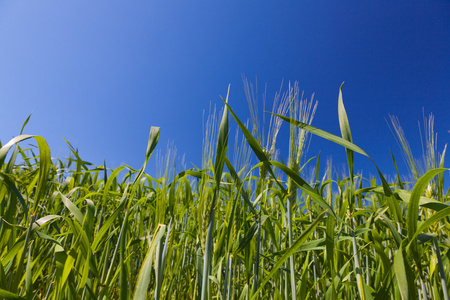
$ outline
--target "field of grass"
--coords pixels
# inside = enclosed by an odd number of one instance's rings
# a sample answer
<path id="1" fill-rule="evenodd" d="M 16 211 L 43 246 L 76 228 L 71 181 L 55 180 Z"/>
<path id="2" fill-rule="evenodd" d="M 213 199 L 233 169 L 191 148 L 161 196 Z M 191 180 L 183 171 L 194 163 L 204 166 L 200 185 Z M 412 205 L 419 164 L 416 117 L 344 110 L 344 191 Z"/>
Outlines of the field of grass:
<path id="1" fill-rule="evenodd" d="M 366 178 L 354 172 L 354 155 L 369 155 L 353 143 L 349 123 L 342 99 L 342 86 L 339 92 L 338 111 L 342 136 L 335 136 L 310 125 L 316 108 L 313 101 L 302 100 L 297 85 L 290 85 L 286 93 L 277 94 L 268 134 L 264 134 L 250 87 L 244 80 L 251 111 L 251 126 L 242 123 L 224 98 L 222 119 L 209 118 L 204 135 L 204 154 L 201 168 L 189 169 L 177 174 L 168 169 L 162 178 L 153 178 L 144 171 L 157 143 L 160 129 L 152 126 L 142 168 L 137 171 L 124 165 L 113 170 L 84 161 L 70 144 L 71 158 L 66 160 L 52 159 L 46 140 L 40 136 L 20 135 L 0 147 L 0 299 L 313 299 L 448 299 L 450 273 L 449 252 L 450 209 L 448 195 L 444 189 L 444 152 L 438 156 L 434 143 L 432 121 L 427 126 L 425 161 L 419 165 L 413 158 L 398 122 L 392 117 L 392 126 L 402 148 L 411 174 L 411 182 L 403 182 L 399 173 L 394 182 L 388 182 L 379 170 L 377 178 Z M 323 163 L 319 155 L 308 161 L 305 152 L 310 134 L 338 144 L 347 152 L 348 177 L 333 174 L 330 161 Z M 283 123 L 290 126 L 289 159 L 283 162 L 278 159 L 276 141 L 279 128 Z M 242 143 L 237 136 L 234 151 L 228 150 L 229 124 L 237 122 Z M 317 171 L 307 178 L 302 171 L 305 161 Z M 23 148 L 27 139 L 35 140 L 36 147 Z"/>

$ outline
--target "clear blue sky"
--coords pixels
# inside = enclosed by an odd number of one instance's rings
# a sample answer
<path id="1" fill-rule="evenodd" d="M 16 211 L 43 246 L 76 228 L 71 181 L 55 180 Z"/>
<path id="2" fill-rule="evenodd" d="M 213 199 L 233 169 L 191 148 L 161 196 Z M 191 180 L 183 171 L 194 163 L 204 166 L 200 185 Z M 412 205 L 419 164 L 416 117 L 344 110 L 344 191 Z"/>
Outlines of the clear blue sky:
<path id="1" fill-rule="evenodd" d="M 150 126 L 161 126 L 159 149 L 164 152 L 170 139 L 176 147 L 180 156 L 185 152 L 187 161 L 200 166 L 202 147 L 202 115 L 211 103 L 223 106 L 219 95 L 226 96 L 227 85 L 231 83 L 230 104 L 243 121 L 249 117 L 241 76 L 245 74 L 252 82 L 257 75 L 260 88 L 267 82 L 267 96 L 270 101 L 282 82 L 298 80 L 300 88 L 308 99 L 313 92 L 319 104 L 313 125 L 339 135 L 337 104 L 339 86 L 345 80 L 344 99 L 355 143 L 368 152 L 385 173 L 394 174 L 389 149 L 401 160 L 397 144 L 385 121 L 389 114 L 398 116 L 417 157 L 421 152 L 417 121 L 422 120 L 422 107 L 427 113 L 434 112 L 439 151 L 450 139 L 450 3 L 446 1 L 150 1 L 83 1 L 1 1 L 0 5 L 0 138 L 3 144 L 19 133 L 22 123 L 31 112 L 32 116 L 25 133 L 41 135 L 48 141 L 54 157 L 67 157 L 69 151 L 62 136 L 79 149 L 82 158 L 100 166 L 105 158 L 108 166 L 115 167 L 125 163 L 139 169 L 143 161 Z M 314 157 L 321 149 L 323 157 L 332 156 L 337 164 L 344 164 L 344 150 L 318 138 L 313 138 L 309 154 Z M 374 170 L 367 158 L 358 157 L 356 168 L 374 174 Z M 279 139 L 278 148 L 288 147 L 287 139 Z"/>

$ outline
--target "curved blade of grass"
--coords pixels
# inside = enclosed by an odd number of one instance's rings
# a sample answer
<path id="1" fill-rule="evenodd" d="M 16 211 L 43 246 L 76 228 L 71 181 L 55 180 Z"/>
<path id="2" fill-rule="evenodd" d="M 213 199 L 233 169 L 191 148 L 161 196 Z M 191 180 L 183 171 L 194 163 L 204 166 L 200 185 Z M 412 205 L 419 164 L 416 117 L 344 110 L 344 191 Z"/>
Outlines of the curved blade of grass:
<path id="1" fill-rule="evenodd" d="M 426 220 L 420 223 L 415 233 L 410 238 L 407 248 L 411 246 L 412 242 L 412 241 L 416 240 L 419 234 L 421 234 L 429 227 L 440 220 L 450 215 L 450 207 L 446 207 L 448 208 L 439 211 L 435 213 L 430 217 Z"/>
<path id="2" fill-rule="evenodd" d="M 0 289 L 0 298 L 11 300 L 24 300 L 26 299 L 16 294 L 3 289 Z"/>
<path id="3" fill-rule="evenodd" d="M 38 227 L 42 226 L 48 222 L 55 219 L 60 218 L 62 217 L 59 215 L 47 215 L 37 220 L 33 223 L 33 227 L 32 229 L 33 231 L 37 229 Z"/>
<path id="4" fill-rule="evenodd" d="M 155 293 L 155 300 L 159 300 L 161 296 L 161 289 L 164 277 L 165 270 L 167 258 L 167 250 L 169 246 L 170 234 L 171 236 L 172 223 L 173 219 L 171 217 L 169 224 L 167 228 L 167 231 L 166 238 L 164 242 L 164 247 L 160 250 L 159 250 L 162 244 L 162 239 L 159 244 L 158 242 L 157 251 L 156 250 L 157 254 L 155 265 L 156 282 Z"/>
<path id="5" fill-rule="evenodd" d="M 385 214 L 380 214 L 378 218 L 382 219 L 387 227 L 389 228 L 393 236 L 397 246 L 399 248 L 402 242 L 402 238 L 392 222 Z"/>
<path id="6" fill-rule="evenodd" d="M 216 185 L 219 186 L 222 173 L 228 145 L 228 133 L 229 129 L 228 122 L 228 110 L 225 106 L 219 129 L 218 139 L 217 144 L 215 160 L 214 166 L 215 170 L 215 176 Z M 226 100 L 224 100 L 227 105 L 228 99 L 230 90 L 230 86 L 229 84 Z"/>
<path id="7" fill-rule="evenodd" d="M 6 167 L 5 173 L 10 174 L 13 172 L 13 169 L 16 161 L 17 155 L 19 151 L 19 148 L 17 144 L 14 148 L 13 152 L 8 163 Z"/>
<path id="8" fill-rule="evenodd" d="M 86 211 L 86 215 L 83 221 L 83 228 L 90 241 L 92 241 L 93 235 L 93 230 L 95 221 L 94 217 L 95 209 L 95 205 L 93 201 L 89 199 L 86 199 L 87 207 Z"/>
<path id="9" fill-rule="evenodd" d="M 339 122 L 341 134 L 343 139 L 351 143 L 353 143 L 352 138 L 350 127 L 346 111 L 343 103 L 342 90 L 343 86 L 343 82 L 339 90 L 338 107 Z M 354 154 L 352 149 L 346 148 L 346 151 L 348 164 L 350 175 L 351 182 L 353 182 L 354 172 Z"/>
<path id="10" fill-rule="evenodd" d="M 441 210 L 450 207 L 444 203 L 438 201 L 424 196 L 420 196 L 419 201 L 419 206 L 431 209 L 436 211 L 440 211 Z M 403 190 L 395 190 L 395 191 L 401 200 L 404 201 L 408 206 L 411 198 L 411 192 L 410 192 Z"/>
<path id="11" fill-rule="evenodd" d="M 403 183 L 402 183 L 399 171 L 397 167 L 396 161 L 392 152 L 393 151 L 390 151 L 391 155 L 394 165 L 394 166 L 396 170 L 397 177 L 399 186 L 401 189 L 404 189 Z"/>
<path id="12" fill-rule="evenodd" d="M 298 239 L 293 244 L 284 254 L 278 261 L 274 266 L 268 275 L 266 275 L 264 279 L 259 288 L 253 296 L 252 300 L 256 298 L 261 290 L 262 290 L 267 282 L 276 274 L 278 270 L 287 259 L 300 248 L 300 247 L 309 237 L 313 233 L 315 229 L 319 224 L 322 219 L 325 215 L 326 212 L 322 212 L 302 233 Z M 295 270 L 291 270 L 292 272 Z"/>
<path id="13" fill-rule="evenodd" d="M 244 200 L 254 215 L 258 215 L 258 214 L 250 200 L 245 190 L 242 185 L 242 183 L 239 177 L 231 163 L 227 157 L 225 157 L 225 162 L 230 173 L 240 194 L 241 194 L 244 199 Z M 240 191 L 243 190 L 243 192 Z"/>
<path id="14" fill-rule="evenodd" d="M 438 176 L 438 200 L 442 201 L 442 199 L 441 199 L 444 193 L 443 194 L 444 184 L 444 174 L 442 173 L 441 172 Z M 447 144 L 446 144 L 442 153 L 439 165 L 439 168 L 444 168 L 445 158 L 446 151 L 447 147 Z"/>
<path id="15" fill-rule="evenodd" d="M 246 127 L 239 119 L 228 104 L 228 103 L 224 102 L 233 117 L 237 123 L 248 143 L 259 160 L 259 161 L 264 162 L 268 162 L 268 158 L 261 147 L 258 142 L 253 136 L 249 130 Z M 278 180 L 271 167 L 269 165 L 268 170 L 268 171 L 272 176 L 284 194 L 288 193 L 287 192 L 286 190 Z"/>
<path id="16" fill-rule="evenodd" d="M 166 188 L 168 189 L 170 188 L 178 182 L 180 178 L 182 178 L 186 176 L 191 176 L 201 179 L 203 175 L 203 171 L 194 171 L 194 169 L 188 169 L 190 170 L 183 171 L 176 175 L 172 181 L 172 182 L 168 184 Z"/>
<path id="17" fill-rule="evenodd" d="M 415 290 L 409 287 L 414 286 L 414 276 L 411 275 L 408 269 L 410 268 L 406 259 L 405 259 L 403 246 L 401 246 L 396 252 L 394 256 L 394 270 L 397 281 L 398 288 L 400 292 L 401 296 L 403 300 L 415 299 Z"/>
<path id="18" fill-rule="evenodd" d="M 150 130 L 148 142 L 146 152 L 145 160 L 143 165 L 138 174 L 135 178 L 134 181 L 136 187 L 136 183 L 138 183 L 144 172 L 149 159 L 158 142 L 160 130 L 160 127 L 156 127 L 152 126 Z"/>
<path id="19" fill-rule="evenodd" d="M 47 183 L 51 162 L 50 148 L 48 146 L 44 138 L 39 136 L 31 135 L 21 135 L 12 139 L 5 145 L 0 149 L 0 168 L 2 167 L 5 158 L 9 150 L 13 145 L 30 138 L 34 138 L 38 144 L 39 152 L 39 177 L 37 190 L 34 199 L 34 211 L 38 206 L 39 202 L 44 192 L 46 183 Z"/>
<path id="20" fill-rule="evenodd" d="M 318 136 L 340 145 L 348 149 L 361 154 L 369 158 L 370 157 L 366 152 L 356 145 L 349 141 L 345 139 L 310 125 L 285 116 L 270 112 L 268 112 L 278 117 L 291 124 L 311 133 Z"/>
<path id="21" fill-rule="evenodd" d="M 16 137 L 15 137 L 12 139 L 6 144 L 1 147 L 0 152 L 0 169 L 2 168 L 4 161 L 9 150 L 13 145 L 30 138 L 34 137 L 34 135 L 20 135 Z"/>
<path id="22" fill-rule="evenodd" d="M 106 203 L 108 193 L 112 184 L 114 180 L 117 176 L 125 167 L 123 166 L 119 166 L 121 167 L 116 168 L 108 178 L 105 184 L 105 186 L 103 190 L 104 195 L 103 196 L 103 201 L 105 205 L 105 201 Z"/>
<path id="23" fill-rule="evenodd" d="M 47 144 L 44 138 L 39 136 L 35 136 L 34 138 L 38 144 L 39 150 L 39 176 L 37 189 L 36 194 L 34 200 L 34 206 L 33 208 L 35 212 L 38 207 L 38 204 L 46 189 L 46 185 L 48 180 L 49 170 L 50 172 L 51 158 L 50 149 Z"/>
<path id="24" fill-rule="evenodd" d="M 14 181 L 8 175 L 3 173 L 4 172 L 0 172 L 0 182 L 2 182 L 7 186 L 10 191 L 14 193 L 14 194 L 17 198 L 22 206 L 24 210 L 24 214 L 27 215 L 28 215 L 28 207 L 22 195 L 16 187 Z"/>
<path id="25" fill-rule="evenodd" d="M 76 205 L 71 202 L 68 198 L 61 193 L 59 191 L 59 193 L 64 204 L 74 216 L 79 223 L 79 224 L 83 224 L 83 215 Z"/>
<path id="26" fill-rule="evenodd" d="M 21 129 L 20 134 L 22 135 L 24 130 L 30 119 L 31 115 L 32 114 L 30 114 L 25 121 Z"/>
<path id="27" fill-rule="evenodd" d="M 421 258 L 419 257 L 418 248 L 418 244 L 417 239 L 410 239 L 416 234 L 417 228 L 418 218 L 419 204 L 420 198 L 423 192 L 427 186 L 429 181 L 438 174 L 449 169 L 435 169 L 429 171 L 422 176 L 416 183 L 413 189 L 409 203 L 408 203 L 406 220 L 407 226 L 408 237 L 410 245 L 410 249 L 414 258 L 415 262 L 420 262 Z"/>
<path id="28" fill-rule="evenodd" d="M 258 228 L 258 224 L 255 222 L 246 232 L 238 247 L 233 255 L 235 255 L 243 250 L 251 241 L 255 235 L 256 232 Z"/>
<path id="29" fill-rule="evenodd" d="M 153 255 L 157 244 L 159 243 L 163 236 L 165 231 L 166 225 L 159 224 L 155 234 L 152 240 L 146 255 L 138 276 L 134 294 L 133 299 L 136 300 L 142 300 L 147 299 L 147 292 L 148 286 L 150 282 L 150 277 L 152 269 Z"/>

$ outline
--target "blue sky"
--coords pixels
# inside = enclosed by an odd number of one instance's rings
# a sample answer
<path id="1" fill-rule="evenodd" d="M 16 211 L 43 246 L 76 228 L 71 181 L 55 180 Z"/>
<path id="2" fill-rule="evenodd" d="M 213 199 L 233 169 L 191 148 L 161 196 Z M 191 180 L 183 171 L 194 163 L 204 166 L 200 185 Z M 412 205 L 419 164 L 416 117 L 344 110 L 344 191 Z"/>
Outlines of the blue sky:
<path id="1" fill-rule="evenodd" d="M 225 96 L 229 83 L 231 87 L 229 103 L 243 121 L 249 117 L 241 76 L 245 74 L 254 83 L 257 76 L 260 89 L 267 83 L 267 97 L 270 102 L 283 81 L 299 81 L 300 89 L 308 99 L 314 93 L 319 105 L 312 125 L 339 135 L 337 107 L 339 85 L 344 81 L 344 101 L 352 130 L 354 142 L 368 152 L 385 173 L 394 174 L 389 151 L 393 151 L 401 166 L 401 156 L 394 138 L 386 122 L 389 114 L 398 116 L 417 157 L 421 154 L 418 120 L 422 120 L 422 107 L 426 115 L 434 113 L 439 152 L 449 140 L 450 80 L 450 3 L 446 1 L 338 1 L 105 1 L 0 1 L 0 138 L 3 144 L 18 134 L 25 119 L 32 112 L 32 117 L 24 133 L 42 135 L 49 143 L 54 157 L 63 158 L 69 153 L 63 137 L 79 149 L 82 158 L 97 165 L 105 160 L 109 166 L 116 167 L 124 163 L 139 169 L 143 161 L 150 126 L 161 126 L 159 149 L 164 153 L 169 139 L 176 147 L 179 155 L 186 154 L 186 161 L 201 165 L 203 110 L 208 111 L 210 104 L 222 106 L 220 95 Z M 344 164 L 344 150 L 318 138 L 313 138 L 308 156 L 314 156 L 322 150 L 322 157 L 332 156 L 336 164 Z M 358 157 L 355 167 L 373 175 L 375 171 L 366 158 Z M 278 143 L 279 148 L 287 148 L 286 125 Z"/>

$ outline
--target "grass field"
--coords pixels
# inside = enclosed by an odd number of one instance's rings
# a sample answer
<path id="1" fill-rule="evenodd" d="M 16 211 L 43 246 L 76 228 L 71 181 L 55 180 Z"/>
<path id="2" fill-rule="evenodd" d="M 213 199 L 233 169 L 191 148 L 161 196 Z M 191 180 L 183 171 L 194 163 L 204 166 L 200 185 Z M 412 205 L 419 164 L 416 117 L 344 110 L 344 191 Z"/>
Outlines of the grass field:
<path id="1" fill-rule="evenodd" d="M 354 144 L 340 89 L 338 102 L 341 136 L 335 136 L 310 125 L 316 108 L 314 101 L 302 100 L 295 83 L 275 101 L 268 134 L 264 134 L 248 82 L 246 88 L 252 116 L 251 125 L 240 122 L 226 96 L 222 115 L 208 120 L 204 136 L 203 166 L 174 174 L 170 163 L 166 164 L 165 177 L 153 178 L 144 171 L 158 141 L 160 128 L 151 127 L 142 169 L 136 170 L 124 165 L 113 170 L 84 161 L 69 143 L 72 154 L 67 160 L 52 159 L 46 140 L 39 136 L 19 135 L 0 148 L 0 298 L 9 299 L 335 299 L 448 299 L 450 273 L 448 192 L 444 191 L 444 150 L 437 154 L 431 117 L 427 126 L 424 161 L 419 164 L 413 157 L 398 121 L 392 116 L 392 128 L 404 152 L 411 182 L 403 182 L 399 173 L 394 182 L 387 182 L 379 169 L 377 178 L 366 178 L 354 172 L 354 155 L 370 156 Z M 341 145 L 347 155 L 348 175 L 343 177 L 332 172 L 332 162 L 322 162 L 319 155 L 309 161 L 304 149 L 311 134 Z M 278 131 L 282 123 L 290 126 L 289 159 L 279 162 L 276 145 Z M 228 149 L 229 122 L 237 122 L 239 130 L 234 149 Z M 302 171 L 305 162 L 315 167 L 315 175 L 306 177 Z M 37 147 L 24 148 L 22 141 L 33 139 Z"/>

